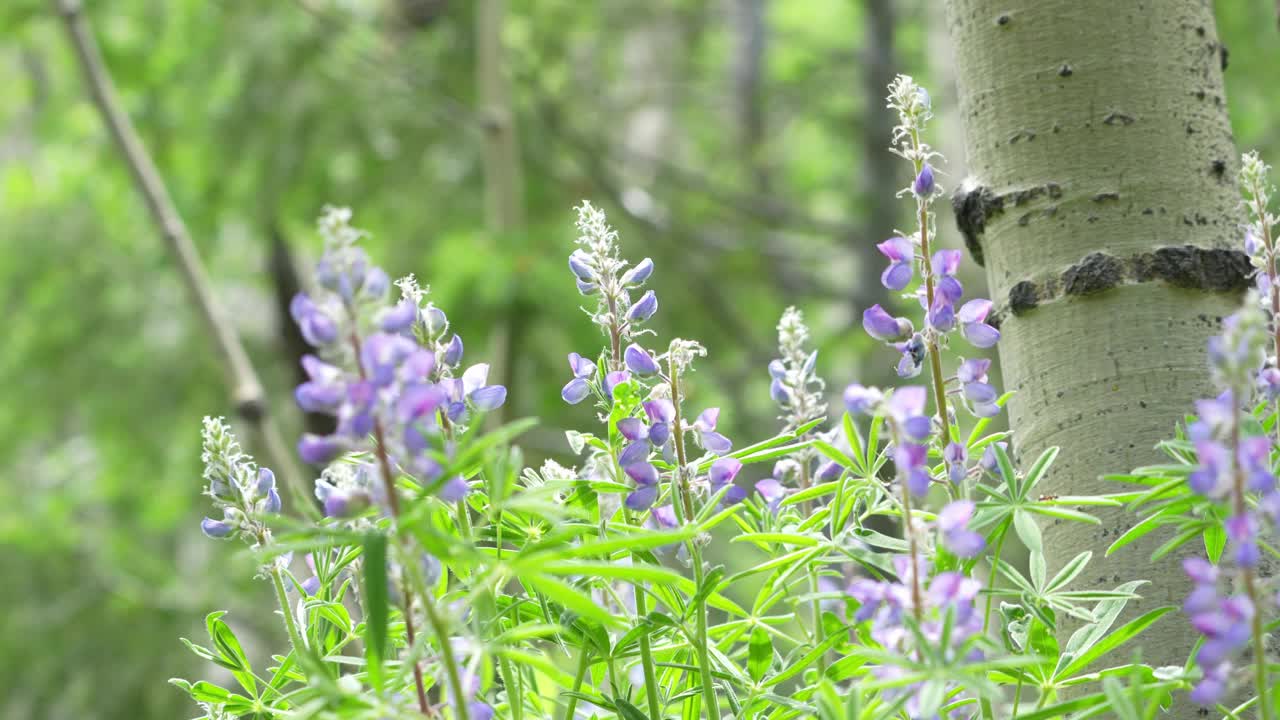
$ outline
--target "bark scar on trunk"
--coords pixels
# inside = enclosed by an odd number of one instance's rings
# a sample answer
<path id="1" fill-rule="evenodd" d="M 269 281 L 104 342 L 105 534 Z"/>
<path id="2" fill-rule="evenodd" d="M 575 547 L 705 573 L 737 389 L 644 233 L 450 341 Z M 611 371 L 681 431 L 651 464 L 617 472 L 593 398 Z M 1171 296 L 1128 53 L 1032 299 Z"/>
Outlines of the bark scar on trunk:
<path id="1" fill-rule="evenodd" d="M 1213 293 L 1242 292 L 1250 286 L 1254 270 L 1248 255 L 1241 250 L 1208 248 L 1191 245 L 1161 247 L 1153 251 L 1121 258 L 1102 252 L 1094 252 L 1062 271 L 1019 281 L 1010 288 L 1006 303 L 996 314 L 1001 316 L 1008 313 L 1018 316 L 1043 303 L 1067 296 L 1085 296 L 1103 292 L 1119 285 L 1160 281 L 1176 287 Z"/>
<path id="2" fill-rule="evenodd" d="M 984 266 L 984 258 L 981 240 L 987 221 L 1011 208 L 1023 207 L 1043 198 L 1057 200 L 1063 197 L 1063 187 L 1054 181 L 997 195 L 989 187 L 974 184 L 968 179 L 952 195 L 952 207 L 957 226 L 971 255 L 979 266 Z M 1030 212 L 1020 217 L 1020 223 L 1025 225 L 1030 219 Z M 1043 210 L 1046 215 L 1053 215 L 1056 211 L 1056 205 Z"/>

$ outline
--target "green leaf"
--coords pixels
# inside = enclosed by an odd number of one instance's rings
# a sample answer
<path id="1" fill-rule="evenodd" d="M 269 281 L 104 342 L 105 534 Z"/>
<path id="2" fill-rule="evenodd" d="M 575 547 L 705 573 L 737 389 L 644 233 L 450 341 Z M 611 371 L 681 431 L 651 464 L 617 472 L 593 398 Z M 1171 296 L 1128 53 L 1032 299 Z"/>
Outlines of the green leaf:
<path id="1" fill-rule="evenodd" d="M 1172 611 L 1173 607 L 1162 607 L 1148 612 L 1132 620 L 1110 633 L 1104 633 L 1093 645 L 1078 650 L 1079 654 L 1064 668 L 1055 674 L 1055 677 L 1068 678 L 1085 669 L 1092 663 L 1144 631 L 1166 614 Z"/>
<path id="2" fill-rule="evenodd" d="M 531 585 L 538 592 L 580 616 L 606 625 L 619 626 L 624 624 L 622 620 L 601 606 L 587 594 L 580 591 L 570 585 L 552 577 L 538 573 L 528 573 L 521 576 L 522 581 Z"/>
<path id="3" fill-rule="evenodd" d="M 1105 556 L 1109 557 L 1114 551 L 1118 550 L 1153 531 L 1166 522 L 1159 513 L 1145 518 L 1133 526 L 1112 543 L 1106 551 Z"/>
<path id="4" fill-rule="evenodd" d="M 765 675 L 771 666 L 773 658 L 773 652 L 772 641 L 767 631 L 760 627 L 756 627 L 751 634 L 749 643 L 748 664 L 748 670 L 752 680 L 758 683 Z"/>
<path id="5" fill-rule="evenodd" d="M 1046 593 L 1065 587 L 1080 574 L 1091 559 L 1093 552 L 1087 551 L 1079 554 L 1065 565 L 1044 588 Z"/>
<path id="6" fill-rule="evenodd" d="M 639 563 L 628 565 L 601 562 L 579 561 L 553 561 L 537 565 L 536 571 L 560 575 L 576 575 L 592 577 L 604 577 L 624 580 L 633 584 L 648 582 L 667 584 L 679 584 L 684 578 L 676 572 L 662 566 Z"/>
<path id="7" fill-rule="evenodd" d="M 1015 511 L 1013 518 L 1015 531 L 1026 547 L 1033 553 L 1043 553 L 1042 535 L 1038 524 L 1031 514 L 1021 511 Z"/>
<path id="8" fill-rule="evenodd" d="M 1059 447 L 1055 446 L 1043 451 L 1027 474 L 1024 480 L 1024 487 L 1028 491 L 1035 487 L 1054 462 L 1059 452 Z"/>
<path id="9" fill-rule="evenodd" d="M 206 618 L 207 630 L 222 662 L 217 663 L 231 670 L 239 683 L 246 691 L 256 696 L 257 683 L 248 660 L 239 642 L 231 628 L 221 620 L 226 611 L 218 611 L 209 614 Z"/>
<path id="10" fill-rule="evenodd" d="M 366 593 L 365 634 L 368 667 L 374 687 L 380 690 L 382 686 L 382 665 L 386 657 L 389 616 L 386 537 L 379 533 L 369 533 L 365 539 L 363 553 L 364 584 Z"/>

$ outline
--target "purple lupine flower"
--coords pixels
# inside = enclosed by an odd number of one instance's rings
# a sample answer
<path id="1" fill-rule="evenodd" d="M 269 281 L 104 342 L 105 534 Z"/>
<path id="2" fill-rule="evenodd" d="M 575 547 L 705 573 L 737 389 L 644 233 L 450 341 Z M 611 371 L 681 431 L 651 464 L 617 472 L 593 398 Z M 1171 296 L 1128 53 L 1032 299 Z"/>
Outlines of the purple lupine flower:
<path id="1" fill-rule="evenodd" d="M 710 467 L 708 477 L 712 493 L 717 492 L 723 487 L 732 483 L 743 467 L 743 463 L 736 458 L 726 457 L 714 461 Z"/>
<path id="2" fill-rule="evenodd" d="M 949 503 L 937 514 L 937 526 L 943 537 L 943 544 L 959 558 L 973 558 L 985 548 L 985 540 L 982 535 L 968 529 L 968 524 L 974 514 L 975 505 L 972 501 L 962 500 Z"/>
<path id="3" fill-rule="evenodd" d="M 452 337 L 444 352 L 442 360 L 446 366 L 453 367 L 459 367 L 464 353 L 464 346 L 461 337 L 455 333 Z"/>
<path id="4" fill-rule="evenodd" d="M 321 347 L 331 344 L 337 339 L 338 327 L 336 320 L 304 293 L 296 294 L 290 304 L 290 313 L 306 341 L 313 346 Z"/>
<path id="5" fill-rule="evenodd" d="M 819 466 L 814 476 L 815 482 L 830 482 L 838 479 L 844 471 L 844 467 L 840 463 L 835 460 L 829 460 Z"/>
<path id="6" fill-rule="evenodd" d="M 661 448 L 666 445 L 671 433 L 671 425 L 674 421 L 675 415 L 675 409 L 671 401 L 664 399 L 643 402 L 643 408 L 650 421 L 649 432 L 649 440 L 653 446 Z"/>
<path id="7" fill-rule="evenodd" d="M 698 431 L 700 443 L 706 450 L 717 455 L 724 455 L 731 451 L 732 447 L 731 441 L 723 435 L 715 431 L 718 422 L 719 408 L 710 408 L 703 411 L 698 417 L 693 426 Z"/>
<path id="8" fill-rule="evenodd" d="M 302 436 L 298 443 L 298 454 L 304 462 L 314 465 L 321 465 L 326 464 L 347 449 L 347 442 L 336 435 L 324 436 L 308 433 Z"/>
<path id="9" fill-rule="evenodd" d="M 956 318 L 961 324 L 960 334 L 969 342 L 976 347 L 987 348 L 994 346 L 1000 338 L 1000 332 L 985 321 L 992 307 L 991 301 L 983 299 L 973 299 L 962 305 L 956 313 Z"/>
<path id="10" fill-rule="evenodd" d="M 650 353 L 638 345 L 633 343 L 627 347 L 624 353 L 624 360 L 627 367 L 632 373 L 641 376 L 653 375 L 659 371 L 658 363 Z"/>
<path id="11" fill-rule="evenodd" d="M 927 494 L 931 480 L 927 467 L 927 460 L 928 450 L 927 446 L 903 441 L 894 447 L 894 459 L 898 474 L 908 489 L 913 495 L 920 496 Z"/>
<path id="12" fill-rule="evenodd" d="M 598 290 L 598 285 L 578 279 L 576 282 L 576 286 L 581 295 L 588 296 L 595 294 Z"/>
<path id="13" fill-rule="evenodd" d="M 961 443 L 953 441 L 943 449 L 943 458 L 947 468 L 949 481 L 957 484 L 962 482 L 967 473 L 966 463 L 968 458 L 967 448 Z"/>
<path id="14" fill-rule="evenodd" d="M 267 491 L 262 507 L 264 512 L 271 514 L 278 514 L 282 508 L 282 500 L 275 488 L 272 488 Z"/>
<path id="15" fill-rule="evenodd" d="M 576 249 L 568 256 L 568 264 L 571 271 L 577 278 L 579 282 L 592 283 L 595 279 L 595 273 L 590 267 L 586 253 L 580 249 Z"/>
<path id="16" fill-rule="evenodd" d="M 1206 669 L 1200 682 L 1193 688 L 1188 697 L 1195 704 L 1207 707 L 1211 707 L 1217 704 L 1226 692 L 1230 678 L 1232 667 L 1230 662 L 1223 662 Z"/>
<path id="17" fill-rule="evenodd" d="M 1280 369 L 1273 367 L 1266 367 L 1259 371 L 1258 376 L 1258 386 L 1268 401 L 1274 401 L 1280 398 Z"/>
<path id="18" fill-rule="evenodd" d="M 624 471 L 636 484 L 636 489 L 629 494 L 625 501 L 626 507 L 633 511 L 642 511 L 651 507 L 657 498 L 659 486 L 659 475 L 656 467 L 646 462 L 624 467 Z"/>
<path id="19" fill-rule="evenodd" d="M 790 492 L 783 485 L 773 478 L 767 478 L 759 481 L 755 484 L 755 489 L 765 501 L 767 506 L 771 512 L 777 513 L 780 507 L 780 504 Z"/>
<path id="20" fill-rule="evenodd" d="M 429 337 L 435 338 L 441 335 L 448 327 L 448 322 L 446 314 L 443 311 L 432 304 L 428 304 L 426 308 L 422 310 L 421 317 Z"/>
<path id="21" fill-rule="evenodd" d="M 918 376 L 922 370 L 926 355 L 926 347 L 921 333 L 916 333 L 907 341 L 893 344 L 894 348 L 902 354 L 895 369 L 899 377 L 910 378 Z"/>
<path id="22" fill-rule="evenodd" d="M 995 449 L 997 447 L 1007 452 L 1008 443 L 1001 441 L 986 446 L 979 464 L 984 470 L 993 474 L 1000 478 L 1004 475 L 999 465 Z"/>
<path id="23" fill-rule="evenodd" d="M 864 415 L 874 413 L 883 400 L 883 394 L 879 389 L 854 383 L 847 386 L 843 394 L 844 403 L 848 412 L 854 415 Z"/>
<path id="24" fill-rule="evenodd" d="M 216 539 L 223 539 L 229 537 L 237 528 L 228 522 L 215 520 L 208 517 L 204 517 L 201 522 L 201 530 L 206 536 Z"/>
<path id="25" fill-rule="evenodd" d="M 353 517 L 361 513 L 371 505 L 371 498 L 367 492 L 357 489 L 334 489 L 327 494 L 323 501 L 325 516 L 343 519 Z"/>
<path id="26" fill-rule="evenodd" d="M 934 173 L 931 167 L 928 163 L 924 163 L 920 171 L 914 180 L 912 186 L 912 192 L 918 197 L 927 197 L 934 191 L 935 187 Z"/>
<path id="27" fill-rule="evenodd" d="M 305 355 L 300 361 L 310 380 L 299 385 L 295 390 L 295 398 L 301 409 L 308 412 L 328 412 L 334 410 L 342 401 L 345 396 L 345 387 L 341 370 L 320 360 L 313 355 Z"/>
<path id="28" fill-rule="evenodd" d="M 905 386 L 894 390 L 886 404 L 887 413 L 898 425 L 905 437 L 916 442 L 924 442 L 931 433 L 931 422 L 924 414 L 928 391 L 922 386 Z"/>
<path id="29" fill-rule="evenodd" d="M 632 268 L 625 272 L 621 279 L 623 285 L 636 285 L 643 284 L 652 275 L 654 268 L 654 264 L 652 260 L 646 257 L 639 263 Z"/>
<path id="30" fill-rule="evenodd" d="M 619 370 L 608 373 L 605 377 L 604 384 L 605 393 L 607 397 L 612 398 L 614 389 L 621 384 L 630 381 L 631 377 L 629 372 Z"/>
<path id="31" fill-rule="evenodd" d="M 1261 494 L 1269 493 L 1276 488 L 1276 479 L 1270 469 L 1271 439 L 1265 436 L 1252 436 L 1240 439 L 1237 457 L 1237 461 L 1248 479 L 1248 489 Z"/>
<path id="32" fill-rule="evenodd" d="M 878 303 L 863 312 L 863 326 L 865 331 L 874 338 L 886 342 L 897 342 L 909 338 L 913 332 L 911 321 L 905 318 L 895 318 L 882 308 Z"/>
<path id="33" fill-rule="evenodd" d="M 1244 568 L 1255 568 L 1260 559 L 1260 554 L 1257 539 L 1259 529 L 1256 517 L 1247 511 L 1228 518 L 1225 524 L 1226 533 L 1234 548 L 1234 560 L 1237 565 Z"/>
<path id="34" fill-rule="evenodd" d="M 1198 464 L 1197 468 L 1188 475 L 1188 485 L 1196 493 L 1214 499 L 1225 497 L 1231 490 L 1230 465 L 1230 453 L 1224 446 L 1211 440 L 1202 440 L 1195 443 Z"/>
<path id="35" fill-rule="evenodd" d="M 410 299 L 404 299 L 394 306 L 383 311 L 380 316 L 379 325 L 384 332 L 397 333 L 403 332 L 409 329 L 417 319 L 419 310 L 418 305 Z"/>
<path id="36" fill-rule="evenodd" d="M 646 292 L 640 299 L 633 304 L 627 312 L 627 319 L 632 322 L 643 322 L 651 318 L 656 312 L 658 308 L 658 301 L 654 292 L 651 290 Z"/>
<path id="37" fill-rule="evenodd" d="M 935 293 L 934 300 L 927 312 L 926 319 L 929 326 L 942 333 L 950 332 L 955 326 L 956 317 L 953 302 L 941 293 Z"/>
<path id="38" fill-rule="evenodd" d="M 562 398 L 569 404 L 577 404 L 583 400 L 590 394 L 591 388 L 590 381 L 594 378 L 597 369 L 595 363 L 575 352 L 568 355 L 569 365 L 574 377 L 571 381 L 564 386 L 561 393 Z"/>
<path id="39" fill-rule="evenodd" d="M 645 439 L 627 444 L 618 457 L 619 464 L 624 467 L 634 464 L 647 462 L 651 448 L 649 443 Z"/>
<path id="40" fill-rule="evenodd" d="M 650 515 L 656 526 L 662 529 L 673 529 L 678 527 L 678 521 L 672 504 L 663 505 L 651 508 Z"/>
<path id="41" fill-rule="evenodd" d="M 782 408 L 786 408 L 790 406 L 791 402 L 791 393 L 786 387 L 781 379 L 773 378 L 770 384 L 770 398 Z"/>
<path id="42" fill-rule="evenodd" d="M 877 250 L 889 260 L 890 264 L 883 272 L 881 276 L 881 283 L 887 289 L 897 291 L 904 289 L 911 281 L 913 277 L 914 257 L 914 246 L 911 241 L 903 237 L 896 236 L 876 245 Z"/>
<path id="43" fill-rule="evenodd" d="M 987 372 L 992 362 L 988 359 L 969 359 L 962 362 L 957 371 L 957 378 L 962 385 L 962 393 L 967 406 L 974 415 L 980 417 L 993 417 L 999 414 L 1001 409 L 997 402 L 998 394 L 995 388 L 987 383 Z"/>
<path id="44" fill-rule="evenodd" d="M 958 270 L 962 257 L 961 250 L 943 249 L 935 252 L 932 258 L 931 267 L 936 276 L 935 296 L 942 296 L 951 304 L 958 302 L 963 294 L 963 287 L 955 276 Z"/>

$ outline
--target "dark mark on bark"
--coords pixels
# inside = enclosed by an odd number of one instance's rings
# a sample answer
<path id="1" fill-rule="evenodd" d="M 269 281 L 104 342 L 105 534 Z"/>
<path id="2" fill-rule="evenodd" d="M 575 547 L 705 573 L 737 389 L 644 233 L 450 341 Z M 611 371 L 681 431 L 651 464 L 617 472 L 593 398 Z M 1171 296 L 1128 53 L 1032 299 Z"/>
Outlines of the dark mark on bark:
<path id="1" fill-rule="evenodd" d="M 1018 315 L 1037 306 L 1039 302 L 1036 284 L 1025 280 L 1016 284 L 1010 289 L 1008 299 L 1008 308 L 1014 315 Z"/>
<path id="2" fill-rule="evenodd" d="M 1219 292 L 1242 291 L 1249 286 L 1253 268 L 1248 256 L 1244 252 L 1237 250 L 1204 248 L 1190 245 L 1159 248 L 1152 253 L 1136 256 L 1132 261 L 1133 276 L 1136 281 L 1143 282 L 1162 280 L 1177 287 Z"/>
<path id="3" fill-rule="evenodd" d="M 1067 63 L 1063 63 L 1060 67 L 1057 74 L 1061 77 L 1070 77 L 1073 73 L 1073 69 L 1071 65 Z"/>
<path id="4" fill-rule="evenodd" d="M 1225 175 L 1226 165 L 1225 161 L 1220 159 L 1212 160 L 1212 170 L 1214 175 L 1219 179 L 1223 179 Z"/>
<path id="5" fill-rule="evenodd" d="M 996 24 L 1000 26 L 1004 26 L 1008 24 L 1012 20 L 1008 14 L 1000 14 L 996 19 Z"/>
<path id="6" fill-rule="evenodd" d="M 1136 121 L 1134 117 L 1122 111 L 1114 110 L 1107 113 L 1103 119 L 1104 124 L 1111 125 L 1118 125 L 1127 126 L 1132 124 Z"/>
<path id="7" fill-rule="evenodd" d="M 1063 198 L 1063 189 L 1058 183 L 1050 183 L 1014 191 L 998 196 L 985 186 L 974 186 L 965 191 L 964 185 L 952 195 L 952 205 L 957 227 L 964 239 L 966 247 L 976 262 L 981 266 L 985 263 L 980 239 L 984 233 L 987 220 L 1002 213 L 1009 207 L 1021 207 L 1046 197 L 1055 200 Z M 1016 221 L 1022 225 L 1029 224 L 1032 213 L 1022 213 Z M 1046 217 L 1057 213 L 1056 205 L 1043 211 Z"/>
<path id="8" fill-rule="evenodd" d="M 1092 201 L 1096 203 L 1101 203 L 1107 201 L 1119 201 L 1119 192 L 1109 191 L 1096 194 L 1092 197 Z"/>
<path id="9" fill-rule="evenodd" d="M 1229 63 L 1229 51 L 1226 45 L 1222 43 L 1219 43 L 1219 47 L 1221 63 L 1221 70 L 1225 72 L 1227 70 Z"/>
<path id="10" fill-rule="evenodd" d="M 1103 291 L 1120 283 L 1124 276 L 1124 268 L 1119 259 L 1105 253 L 1097 252 L 1087 256 L 1079 263 L 1068 268 L 1062 275 L 1064 293 L 1071 295 L 1087 295 Z"/>
<path id="11" fill-rule="evenodd" d="M 1092 253 L 1061 273 L 1050 275 L 1039 280 L 1022 280 L 1013 285 L 1008 292 L 1007 303 L 999 312 L 1018 316 L 1046 302 L 1062 296 L 1086 296 L 1105 291 L 1122 284 L 1160 281 L 1179 288 L 1212 292 L 1242 292 L 1249 287 L 1253 268 L 1248 256 L 1242 251 L 1230 249 L 1216 249 L 1186 245 L 1165 247 L 1121 259 L 1103 252 Z"/>
<path id="12" fill-rule="evenodd" d="M 981 243 L 981 237 L 985 231 L 985 225 L 988 218 L 1003 212 L 1004 208 L 1003 198 L 996 197 L 989 188 L 982 186 L 973 187 L 966 192 L 962 186 L 952 195 L 952 205 L 957 227 L 963 238 L 967 249 L 978 265 L 984 265 L 984 258 Z"/>
<path id="13" fill-rule="evenodd" d="M 1017 143 L 1021 140 L 1033 141 L 1036 137 L 1036 133 L 1032 130 L 1028 128 L 1023 128 L 1013 134 L 1008 141 L 1008 144 L 1012 145 Z"/>

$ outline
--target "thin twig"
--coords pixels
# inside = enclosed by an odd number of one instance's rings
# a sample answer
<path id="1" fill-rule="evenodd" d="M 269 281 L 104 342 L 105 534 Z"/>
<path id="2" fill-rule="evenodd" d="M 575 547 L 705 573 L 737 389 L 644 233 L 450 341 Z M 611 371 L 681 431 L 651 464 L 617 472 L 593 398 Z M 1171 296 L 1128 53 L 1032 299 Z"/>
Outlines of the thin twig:
<path id="1" fill-rule="evenodd" d="M 90 29 L 79 0 L 50 0 L 63 20 L 90 93 L 131 173 L 133 180 L 174 259 L 213 339 L 230 377 L 234 412 L 250 425 L 259 439 L 269 463 L 294 493 L 300 509 L 312 507 L 300 473 L 278 427 L 268 413 L 264 390 L 235 329 L 229 322 L 211 287 L 209 279 L 185 225 L 159 172 L 120 102 L 113 81 Z"/>

